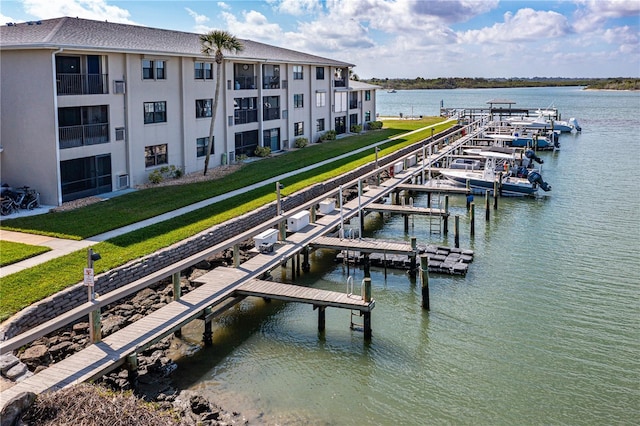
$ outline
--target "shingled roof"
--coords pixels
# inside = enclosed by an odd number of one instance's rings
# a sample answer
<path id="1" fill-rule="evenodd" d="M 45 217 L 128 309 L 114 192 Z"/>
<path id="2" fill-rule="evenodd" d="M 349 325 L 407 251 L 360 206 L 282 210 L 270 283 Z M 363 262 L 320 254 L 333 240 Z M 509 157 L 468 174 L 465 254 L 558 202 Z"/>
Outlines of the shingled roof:
<path id="1" fill-rule="evenodd" d="M 33 49 L 37 48 L 98 50 L 108 52 L 121 52 L 162 55 L 203 57 L 198 34 L 153 28 L 68 17 L 0 26 L 0 49 Z M 229 58 L 251 60 L 267 60 L 271 62 L 298 63 L 346 67 L 355 65 L 296 51 L 277 47 L 249 40 L 241 39 L 244 46 L 244 51 L 234 54 L 225 53 L 225 57 Z"/>

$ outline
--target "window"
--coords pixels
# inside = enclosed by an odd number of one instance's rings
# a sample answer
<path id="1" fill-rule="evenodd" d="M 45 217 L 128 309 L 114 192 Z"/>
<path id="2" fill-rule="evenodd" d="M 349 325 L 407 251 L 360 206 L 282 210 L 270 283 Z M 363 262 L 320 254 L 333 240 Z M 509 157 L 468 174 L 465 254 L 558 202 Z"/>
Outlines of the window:
<path id="1" fill-rule="evenodd" d="M 204 62 L 195 62 L 194 67 L 194 79 L 212 79 L 213 77 L 212 69 L 213 65 L 212 63 Z"/>
<path id="2" fill-rule="evenodd" d="M 334 101 L 334 112 L 338 113 L 339 112 L 343 112 L 347 111 L 347 93 L 345 92 L 335 92 L 334 95 L 335 96 Z"/>
<path id="3" fill-rule="evenodd" d="M 159 102 L 144 102 L 144 124 L 159 123 L 167 121 L 166 116 L 166 101 L 161 101 Z"/>
<path id="4" fill-rule="evenodd" d="M 304 134 L 304 123 L 302 122 L 298 122 L 294 123 L 294 135 L 297 136 L 303 136 Z"/>
<path id="5" fill-rule="evenodd" d="M 165 65 L 166 65 L 165 61 L 158 60 L 154 60 L 142 59 L 142 71 L 144 80 L 154 80 L 166 79 Z"/>
<path id="6" fill-rule="evenodd" d="M 149 146 L 145 147 L 145 167 L 151 167 L 159 165 L 168 163 L 167 148 L 167 144 L 163 144 L 161 145 Z"/>
<path id="7" fill-rule="evenodd" d="M 302 108 L 303 106 L 303 94 L 294 94 L 294 108 Z"/>
<path id="8" fill-rule="evenodd" d="M 326 93 L 324 92 L 316 92 L 316 107 L 324 107 L 326 104 Z"/>
<path id="9" fill-rule="evenodd" d="M 325 119 L 323 118 L 321 119 L 317 119 L 317 122 L 316 129 L 319 133 L 319 131 L 324 131 L 325 129 Z"/>
<path id="10" fill-rule="evenodd" d="M 366 90 L 365 93 L 365 101 L 370 101 L 371 99 L 371 92 L 370 90 Z"/>
<path id="11" fill-rule="evenodd" d="M 371 111 L 366 111 L 365 113 L 365 117 L 364 121 L 366 122 L 370 122 L 371 120 Z"/>
<path id="12" fill-rule="evenodd" d="M 242 124 L 250 123 L 258 121 L 258 97 L 251 97 L 249 98 L 234 98 L 234 113 L 233 124 L 237 125 Z"/>
<path id="13" fill-rule="evenodd" d="M 316 67 L 316 79 L 319 80 L 324 80 L 324 74 L 325 68 L 323 67 Z"/>
<path id="14" fill-rule="evenodd" d="M 154 79 L 154 74 L 153 61 L 143 59 L 142 64 L 143 75 L 143 79 Z"/>
<path id="15" fill-rule="evenodd" d="M 200 99 L 195 101 L 196 103 L 196 118 L 203 118 L 212 116 L 212 99 Z"/>
<path id="16" fill-rule="evenodd" d="M 166 79 L 165 66 L 165 61 L 155 61 L 156 69 L 156 79 Z"/>
<path id="17" fill-rule="evenodd" d="M 207 151 L 208 147 L 208 142 L 209 138 L 208 137 L 205 137 L 201 138 L 197 138 L 196 143 L 196 150 L 197 156 L 198 158 L 206 156 Z M 215 145 L 213 145 L 211 154 L 212 153 L 213 155 Z"/>
<path id="18" fill-rule="evenodd" d="M 303 78 L 303 67 L 299 65 L 294 65 L 293 68 L 293 79 L 296 80 L 302 80 Z"/>

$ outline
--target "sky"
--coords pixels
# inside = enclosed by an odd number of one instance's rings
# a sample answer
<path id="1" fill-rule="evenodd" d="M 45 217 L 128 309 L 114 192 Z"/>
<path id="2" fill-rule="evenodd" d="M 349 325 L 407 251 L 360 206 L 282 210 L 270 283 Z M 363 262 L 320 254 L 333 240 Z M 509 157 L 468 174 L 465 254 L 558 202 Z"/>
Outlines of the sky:
<path id="1" fill-rule="evenodd" d="M 70 16 L 197 33 L 218 29 L 225 30 L 237 37 L 356 64 L 353 72 L 362 79 L 468 77 L 501 78 L 563 77 L 580 78 L 640 77 L 640 0 L 507 1 L 493 0 L 231 0 L 223 1 L 199 0 L 167 1 L 157 0 L 0 0 L 0 24 Z"/>

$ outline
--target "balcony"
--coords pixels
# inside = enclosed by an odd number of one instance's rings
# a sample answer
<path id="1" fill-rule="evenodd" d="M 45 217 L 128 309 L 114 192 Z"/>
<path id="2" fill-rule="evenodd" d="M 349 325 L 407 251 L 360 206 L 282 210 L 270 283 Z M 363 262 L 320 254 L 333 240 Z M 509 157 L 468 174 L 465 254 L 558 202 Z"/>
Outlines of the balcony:
<path id="1" fill-rule="evenodd" d="M 334 81 L 334 87 L 346 87 L 346 80 L 342 78 L 335 78 Z"/>
<path id="2" fill-rule="evenodd" d="M 109 123 L 101 123 L 99 124 L 68 126 L 59 128 L 59 143 L 60 149 L 64 149 L 89 145 L 100 144 L 109 142 Z"/>
<path id="3" fill-rule="evenodd" d="M 257 122 L 258 120 L 258 110 L 255 109 L 251 110 L 235 110 L 234 115 L 234 124 L 236 125 Z"/>
<path id="4" fill-rule="evenodd" d="M 280 119 L 280 109 L 278 108 L 263 108 L 263 121 L 271 120 Z"/>
<path id="5" fill-rule="evenodd" d="M 280 87 L 280 80 L 279 76 L 266 76 L 266 74 L 263 78 L 263 88 L 266 89 L 279 89 Z"/>
<path id="6" fill-rule="evenodd" d="M 75 95 L 98 94 L 108 94 L 108 74 L 62 74 L 58 73 L 56 76 L 57 82 L 57 95 Z"/>
<path id="7" fill-rule="evenodd" d="M 234 86 L 235 90 L 239 90 L 256 89 L 256 78 L 252 76 L 236 76 L 235 80 L 234 81 Z"/>

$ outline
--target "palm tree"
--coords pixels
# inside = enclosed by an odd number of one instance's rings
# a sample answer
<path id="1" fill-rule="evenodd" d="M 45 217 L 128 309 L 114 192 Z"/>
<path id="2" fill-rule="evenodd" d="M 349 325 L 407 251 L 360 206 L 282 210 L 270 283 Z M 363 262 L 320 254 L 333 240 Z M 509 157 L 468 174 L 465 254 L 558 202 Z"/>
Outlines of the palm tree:
<path id="1" fill-rule="evenodd" d="M 200 40 L 202 48 L 202 52 L 208 56 L 215 55 L 216 69 L 216 81 L 215 94 L 213 103 L 207 150 L 206 153 L 204 168 L 204 175 L 207 174 L 213 143 L 214 126 L 219 99 L 222 65 L 224 57 L 223 51 L 234 53 L 244 50 L 244 46 L 242 42 L 234 36 L 227 32 L 222 30 L 214 30 L 200 36 Z"/>

